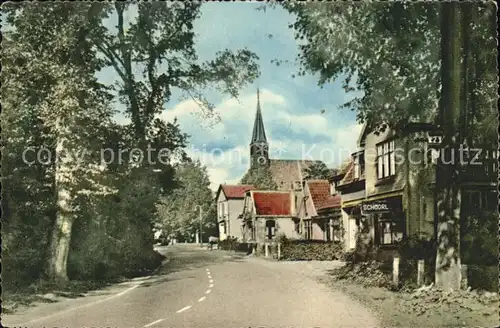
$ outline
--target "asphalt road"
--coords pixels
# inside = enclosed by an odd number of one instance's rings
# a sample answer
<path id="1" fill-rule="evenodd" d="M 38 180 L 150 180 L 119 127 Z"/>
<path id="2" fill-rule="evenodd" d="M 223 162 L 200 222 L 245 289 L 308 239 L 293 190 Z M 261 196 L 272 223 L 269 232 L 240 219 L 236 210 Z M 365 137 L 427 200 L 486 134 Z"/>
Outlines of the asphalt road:
<path id="1" fill-rule="evenodd" d="M 136 280 L 110 288 L 87 297 L 50 304 L 44 304 L 15 315 L 5 316 L 2 320 L 3 326 L 16 327 L 75 327 L 159 328 L 164 327 L 208 328 L 267 327 L 379 327 L 378 322 L 370 312 L 344 294 L 329 289 L 301 271 L 291 270 L 289 265 L 238 255 L 230 255 L 226 252 L 202 250 L 192 246 L 176 245 L 162 249 L 170 260 L 149 278 Z"/>

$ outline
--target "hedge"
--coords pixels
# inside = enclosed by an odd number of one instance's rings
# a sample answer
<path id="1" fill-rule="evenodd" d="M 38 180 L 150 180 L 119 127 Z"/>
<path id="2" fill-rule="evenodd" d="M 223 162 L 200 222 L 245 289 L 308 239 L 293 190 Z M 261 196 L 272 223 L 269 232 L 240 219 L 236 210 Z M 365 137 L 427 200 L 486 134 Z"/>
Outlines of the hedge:
<path id="1" fill-rule="evenodd" d="M 339 243 L 328 241 L 302 240 L 291 240 L 284 237 L 280 239 L 281 247 L 281 260 L 295 261 L 306 260 L 328 261 L 340 259 L 343 253 L 343 248 L 341 243 Z"/>

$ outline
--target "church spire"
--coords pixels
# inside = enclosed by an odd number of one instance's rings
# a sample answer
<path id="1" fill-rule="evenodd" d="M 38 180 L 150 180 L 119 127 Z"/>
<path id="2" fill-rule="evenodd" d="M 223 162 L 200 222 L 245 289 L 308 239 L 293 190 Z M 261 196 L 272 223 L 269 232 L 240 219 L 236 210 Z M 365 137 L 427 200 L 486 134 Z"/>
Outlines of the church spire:
<path id="1" fill-rule="evenodd" d="M 267 140 L 264 127 L 261 110 L 260 103 L 260 96 L 259 89 L 257 89 L 257 109 L 254 124 L 252 137 L 251 142 L 251 144 L 256 143 L 267 143 Z"/>

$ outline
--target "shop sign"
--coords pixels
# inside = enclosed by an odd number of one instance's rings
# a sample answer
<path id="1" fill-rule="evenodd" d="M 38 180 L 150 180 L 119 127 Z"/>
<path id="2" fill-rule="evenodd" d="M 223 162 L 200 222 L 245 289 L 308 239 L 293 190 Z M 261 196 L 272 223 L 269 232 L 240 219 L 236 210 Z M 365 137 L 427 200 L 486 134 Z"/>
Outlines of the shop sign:
<path id="1" fill-rule="evenodd" d="M 361 209 L 363 214 L 386 213 L 402 212 L 402 206 L 401 197 L 396 197 L 398 198 L 384 199 L 373 201 L 365 202 L 361 205 Z"/>

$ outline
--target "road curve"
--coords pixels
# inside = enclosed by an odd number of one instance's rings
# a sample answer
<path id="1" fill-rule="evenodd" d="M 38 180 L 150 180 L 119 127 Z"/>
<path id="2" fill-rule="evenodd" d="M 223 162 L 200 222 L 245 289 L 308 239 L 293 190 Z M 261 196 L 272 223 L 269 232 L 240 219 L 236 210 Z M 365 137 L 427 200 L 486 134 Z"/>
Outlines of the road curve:
<path id="1" fill-rule="evenodd" d="M 276 327 L 342 327 L 371 328 L 379 326 L 375 317 L 358 303 L 341 293 L 332 290 L 308 276 L 288 269 L 278 263 L 270 265 L 268 261 L 240 256 L 230 256 L 227 252 L 202 250 L 196 247 L 179 245 L 167 248 L 166 254 L 171 260 L 152 277 L 116 291 L 110 290 L 107 296 L 98 298 L 84 297 L 81 304 L 53 312 L 54 305 L 44 305 L 14 316 L 5 316 L 2 321 L 5 326 L 15 327 L 7 323 L 21 323 L 17 326 L 38 328 L 45 327 L 100 327 L 133 328 L 142 327 L 195 328 Z M 45 319 L 39 317 L 43 310 Z"/>

